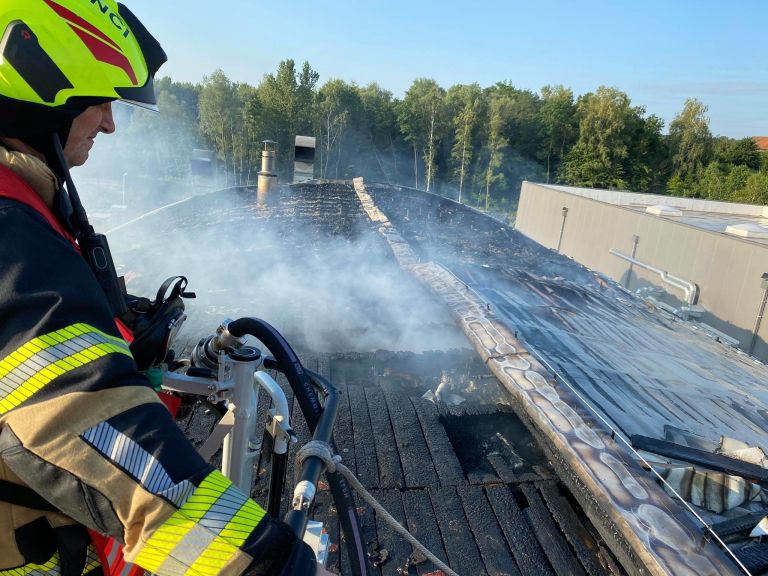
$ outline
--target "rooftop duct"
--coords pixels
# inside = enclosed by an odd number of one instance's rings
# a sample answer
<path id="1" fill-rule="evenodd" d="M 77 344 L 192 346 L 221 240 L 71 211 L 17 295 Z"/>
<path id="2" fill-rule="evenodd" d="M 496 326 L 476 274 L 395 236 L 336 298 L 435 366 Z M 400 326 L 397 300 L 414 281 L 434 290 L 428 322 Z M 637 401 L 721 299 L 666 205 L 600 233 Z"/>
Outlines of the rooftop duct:
<path id="1" fill-rule="evenodd" d="M 699 292 L 698 286 L 694 283 L 690 281 L 671 274 L 665 271 L 626 255 L 613 248 L 608 251 L 613 255 L 623 259 L 639 267 L 650 271 L 659 275 L 662 282 L 683 291 L 685 296 L 685 302 L 690 306 L 695 305 L 697 301 Z"/>

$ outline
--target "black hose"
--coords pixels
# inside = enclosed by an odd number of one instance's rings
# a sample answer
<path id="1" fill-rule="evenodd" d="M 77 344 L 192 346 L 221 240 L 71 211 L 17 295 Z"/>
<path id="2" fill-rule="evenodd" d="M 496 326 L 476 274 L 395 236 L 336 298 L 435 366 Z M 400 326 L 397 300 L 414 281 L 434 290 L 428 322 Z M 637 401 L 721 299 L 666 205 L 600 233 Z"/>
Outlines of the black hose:
<path id="1" fill-rule="evenodd" d="M 309 378 L 295 353 L 288 342 L 275 328 L 265 321 L 257 318 L 241 318 L 229 323 L 228 330 L 232 336 L 239 338 L 246 335 L 254 336 L 267 347 L 274 356 L 292 388 L 310 430 L 314 432 L 322 410 Z"/>
<path id="2" fill-rule="evenodd" d="M 264 320 L 253 318 L 241 318 L 229 323 L 228 330 L 232 336 L 237 338 L 247 335 L 253 336 L 265 345 L 274 356 L 278 364 L 277 369 L 284 374 L 292 389 L 310 431 L 315 435 L 323 412 L 315 387 L 319 387 L 326 396 L 326 403 L 337 394 L 335 388 L 326 380 L 319 375 L 306 371 L 290 345 L 276 329 Z M 370 571 L 351 489 L 341 474 L 325 472 L 338 513 L 341 528 L 346 541 L 353 576 L 367 576 Z M 331 432 L 329 436 L 331 446 L 335 452 L 336 448 L 332 438 L 332 429 L 335 419 L 335 407 L 334 420 L 330 422 Z M 315 458 L 309 458 L 306 464 L 311 465 Z"/>
<path id="3" fill-rule="evenodd" d="M 323 412 L 313 436 L 313 440 L 329 443 L 333 441 L 333 430 L 338 410 L 338 394 L 334 388 L 327 388 L 327 395 Z M 324 465 L 321 459 L 316 457 L 310 457 L 305 460 L 299 481 L 308 481 L 317 487 L 320 476 L 324 469 Z M 309 510 L 291 510 L 286 514 L 285 521 L 297 535 L 304 535 L 308 518 Z M 344 502 L 340 507 L 337 502 L 337 509 L 343 509 Z M 326 472 L 330 482 L 330 473 Z"/>
<path id="4" fill-rule="evenodd" d="M 346 479 L 338 472 L 331 473 L 326 470 L 326 475 L 337 511 L 342 532 L 345 536 L 350 563 L 354 576 L 370 574 L 370 569 L 352 491 Z M 328 404 L 332 399 L 334 406 L 334 424 L 338 398 L 338 392 L 329 381 L 314 372 L 308 371 L 314 385 L 320 387 L 328 397 Z M 329 442 L 334 453 L 338 452 L 331 430 L 331 438 Z"/>
<path id="5" fill-rule="evenodd" d="M 280 518 L 280 510 L 281 498 L 285 482 L 288 459 L 287 451 L 281 454 L 276 453 L 272 455 L 272 464 L 268 497 L 267 513 L 274 518 Z"/>

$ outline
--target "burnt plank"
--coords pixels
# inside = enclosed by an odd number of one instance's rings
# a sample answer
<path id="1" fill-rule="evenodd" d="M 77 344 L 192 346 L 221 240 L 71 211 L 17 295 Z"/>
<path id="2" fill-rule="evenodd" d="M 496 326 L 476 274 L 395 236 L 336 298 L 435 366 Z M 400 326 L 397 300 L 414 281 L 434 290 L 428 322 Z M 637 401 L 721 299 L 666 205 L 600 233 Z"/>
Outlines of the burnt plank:
<path id="1" fill-rule="evenodd" d="M 467 518 L 479 549 L 486 570 L 490 576 L 521 576 L 501 530 L 494 516 L 493 512 L 483 489 L 477 486 L 459 486 L 457 490 Z"/>
<path id="2" fill-rule="evenodd" d="M 761 574 L 768 569 L 768 543 L 760 543 L 742 547 L 735 552 L 737 556 L 751 574 Z"/>
<path id="3" fill-rule="evenodd" d="M 504 486 L 493 486 L 485 488 L 488 498 L 495 515 L 521 573 L 527 576 L 555 576 L 547 559 L 526 518 L 508 487 Z"/>
<path id="4" fill-rule="evenodd" d="M 723 538 L 744 532 L 749 532 L 768 514 L 768 510 L 765 509 L 761 511 L 748 514 L 731 519 L 712 524 L 711 528 L 717 535 Z"/>
<path id="5" fill-rule="evenodd" d="M 448 562 L 443 546 L 431 501 L 427 490 L 406 490 L 402 495 L 407 521 L 407 527 L 410 533 L 422 543 L 430 551 L 443 561 Z M 414 557 L 417 561 L 417 573 L 422 576 L 434 572 L 437 568 L 434 563 L 428 560 L 419 553 L 414 551 Z"/>
<path id="6" fill-rule="evenodd" d="M 583 576 L 584 572 L 547 510 L 538 492 L 534 486 L 529 484 L 523 484 L 519 486 L 529 505 L 524 511 L 529 520 L 534 533 L 541 544 L 546 555 L 557 574 L 564 575 Z"/>
<path id="7" fill-rule="evenodd" d="M 355 456 L 353 430 L 349 402 L 347 380 L 350 374 L 355 368 L 355 362 L 332 362 L 330 367 L 331 375 L 331 381 L 338 392 L 338 410 L 333 435 L 338 453 L 342 458 L 345 465 L 357 476 L 357 470 Z"/>
<path id="8" fill-rule="evenodd" d="M 379 475 L 376 455 L 375 440 L 364 387 L 358 383 L 354 384 L 350 383 L 348 387 L 348 393 L 354 439 L 355 457 L 358 478 L 365 488 L 377 487 L 379 483 Z"/>
<path id="9" fill-rule="evenodd" d="M 365 392 L 374 438 L 374 443 L 379 473 L 379 488 L 403 488 L 405 484 L 394 434 L 388 410 L 383 391 L 377 387 L 366 387 Z"/>
<path id="10" fill-rule="evenodd" d="M 536 485 L 544 499 L 546 505 L 552 516 L 559 526 L 587 573 L 593 576 L 607 576 L 608 572 L 602 567 L 596 554 L 597 544 L 570 504 L 559 492 L 555 482 L 541 482 Z"/>
<path id="11" fill-rule="evenodd" d="M 314 501 L 312 518 L 317 521 L 323 522 L 323 527 L 327 530 L 329 537 L 329 548 L 326 566 L 331 569 L 339 571 L 341 567 L 340 558 L 340 548 L 342 545 L 340 538 L 340 528 L 337 511 L 333 502 L 333 498 L 324 477 L 321 477 L 321 487 L 318 491 Z"/>
<path id="12" fill-rule="evenodd" d="M 408 397 L 400 393 L 385 393 L 384 395 L 387 403 L 404 476 L 405 484 L 408 488 L 417 488 L 438 485 L 437 475 L 418 419 L 413 405 Z"/>
<path id="13" fill-rule="evenodd" d="M 177 424 L 182 427 L 185 434 L 193 443 L 198 448 L 202 445 L 211 433 L 217 422 L 217 417 L 206 405 L 199 401 L 191 407 L 190 412 L 183 421 L 178 421 Z M 219 449 L 218 458 L 220 464 L 221 455 Z"/>
<path id="14" fill-rule="evenodd" d="M 514 472 L 513 467 L 499 454 L 494 452 L 487 455 L 486 458 L 493 468 L 503 483 L 514 483 L 518 481 L 518 477 Z"/>
<path id="15" fill-rule="evenodd" d="M 321 376 L 329 380 L 331 376 L 331 370 L 330 365 L 332 360 L 332 356 L 327 353 L 317 353 L 317 373 Z"/>
<path id="16" fill-rule="evenodd" d="M 439 412 L 435 404 L 423 399 L 413 398 L 412 402 L 423 431 L 439 481 L 441 486 L 462 485 L 466 483 L 462 469 L 446 431 L 439 419 Z"/>
<path id="17" fill-rule="evenodd" d="M 500 484 L 501 480 L 498 476 L 488 471 L 480 470 L 472 470 L 467 475 L 467 479 L 470 485 L 487 485 Z"/>
<path id="18" fill-rule="evenodd" d="M 403 568 L 407 563 L 411 553 L 411 547 L 401 536 L 397 534 L 391 526 L 378 515 L 376 515 L 376 529 L 378 537 L 378 549 L 380 554 L 385 550 L 388 556 L 386 561 L 382 563 L 381 568 L 382 576 L 400 576 L 403 574 L 398 570 Z M 405 517 L 400 490 L 376 490 L 371 493 L 377 501 L 401 524 L 405 525 Z"/>
<path id="19" fill-rule="evenodd" d="M 373 508 L 355 493 L 356 512 L 366 554 L 368 554 L 376 548 L 378 540 L 377 534 L 375 514 Z M 369 569 L 371 574 L 376 575 L 381 575 L 381 569 L 372 565 L 369 560 Z M 348 561 L 346 547 L 342 551 L 342 564 L 347 565 Z"/>
<path id="20" fill-rule="evenodd" d="M 455 487 L 442 487 L 429 490 L 433 506 L 443 539 L 450 566 L 456 573 L 477 575 L 486 573 L 481 556 L 457 493 Z"/>
<path id="21" fill-rule="evenodd" d="M 663 456 L 687 462 L 730 474 L 756 480 L 762 484 L 768 483 L 768 471 L 760 466 L 719 454 L 715 454 L 702 450 L 681 445 L 666 441 L 639 435 L 632 435 L 631 440 L 632 446 L 637 449 L 642 449 Z"/>

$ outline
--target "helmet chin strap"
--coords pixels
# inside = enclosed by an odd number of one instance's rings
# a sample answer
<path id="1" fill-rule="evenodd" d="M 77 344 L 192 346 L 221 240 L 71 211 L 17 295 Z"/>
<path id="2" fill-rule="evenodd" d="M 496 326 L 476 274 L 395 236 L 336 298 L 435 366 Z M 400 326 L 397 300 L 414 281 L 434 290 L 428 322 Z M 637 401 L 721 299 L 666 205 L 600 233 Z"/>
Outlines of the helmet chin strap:
<path id="1" fill-rule="evenodd" d="M 58 172 L 64 176 L 66 186 L 66 190 L 62 189 L 62 193 L 66 194 L 73 210 L 72 225 L 74 229 L 75 237 L 80 241 L 89 234 L 93 234 L 94 230 L 89 221 L 70 173 L 69 167 L 66 161 L 60 138 L 58 133 L 54 132 L 52 136 L 53 147 L 58 165 Z"/>
<path id="2" fill-rule="evenodd" d="M 73 211 L 71 222 L 74 234 L 83 255 L 95 276 L 97 281 L 103 290 L 115 317 L 122 318 L 127 314 L 128 310 L 125 300 L 123 286 L 118 278 L 107 240 L 103 234 L 98 234 L 90 224 L 72 179 L 64 154 L 59 135 L 55 132 L 52 137 L 52 141 L 60 173 L 64 175 L 67 190 L 60 192 L 66 195 Z"/>

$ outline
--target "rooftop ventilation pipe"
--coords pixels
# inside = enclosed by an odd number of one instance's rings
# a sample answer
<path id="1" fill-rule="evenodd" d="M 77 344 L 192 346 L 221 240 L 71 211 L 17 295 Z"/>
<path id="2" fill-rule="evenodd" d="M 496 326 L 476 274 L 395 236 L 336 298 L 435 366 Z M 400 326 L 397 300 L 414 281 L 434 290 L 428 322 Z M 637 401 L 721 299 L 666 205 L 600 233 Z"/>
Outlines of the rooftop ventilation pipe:
<path id="1" fill-rule="evenodd" d="M 277 177 L 275 168 L 276 160 L 276 142 L 271 140 L 263 140 L 263 144 L 261 170 L 258 174 L 258 181 L 257 190 L 259 195 L 264 195 L 270 191 L 277 182 Z"/>
<path id="2" fill-rule="evenodd" d="M 624 254 L 613 248 L 608 251 L 613 255 L 625 260 L 639 267 L 655 273 L 659 275 L 663 283 L 670 285 L 684 292 L 685 296 L 685 302 L 689 305 L 695 305 L 698 299 L 699 289 L 697 285 L 692 282 L 673 275 L 667 272 L 640 261 L 635 258 Z"/>

